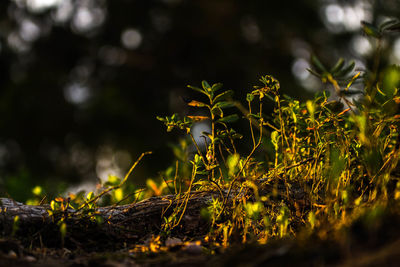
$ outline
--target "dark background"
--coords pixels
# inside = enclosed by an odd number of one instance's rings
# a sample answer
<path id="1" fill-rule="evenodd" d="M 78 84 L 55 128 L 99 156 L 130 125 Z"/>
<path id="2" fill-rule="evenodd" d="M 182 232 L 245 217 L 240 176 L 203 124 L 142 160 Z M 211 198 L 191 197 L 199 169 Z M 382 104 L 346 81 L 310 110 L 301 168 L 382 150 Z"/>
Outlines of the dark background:
<path id="1" fill-rule="evenodd" d="M 310 54 L 315 52 L 325 63 L 332 65 L 340 56 L 356 60 L 359 71 L 368 68 L 374 43 L 361 34 L 360 20 L 379 23 L 390 17 L 399 17 L 400 0 L 369 1 L 365 0 L 344 1 L 334 0 L 272 1 L 206 0 L 131 0 L 15 0 L 0 2 L 0 196 L 9 195 L 20 201 L 30 197 L 32 186 L 42 185 L 50 195 L 67 190 L 78 190 L 75 186 L 95 183 L 98 177 L 104 179 L 109 174 L 123 175 L 141 153 L 150 150 L 155 153 L 142 162 L 131 180 L 139 186 L 149 177 L 155 177 L 173 161 L 173 156 L 166 144 L 178 140 L 179 133 L 168 134 L 155 116 L 188 112 L 180 96 L 191 97 L 192 93 L 186 90 L 186 84 L 199 85 L 203 79 L 213 82 L 223 82 L 225 88 L 234 90 L 237 99 L 242 99 L 262 75 L 271 74 L 281 81 L 282 92 L 299 99 L 310 98 L 316 90 L 325 88 L 306 71 Z M 386 41 L 384 48 L 386 63 L 400 63 L 400 38 Z"/>

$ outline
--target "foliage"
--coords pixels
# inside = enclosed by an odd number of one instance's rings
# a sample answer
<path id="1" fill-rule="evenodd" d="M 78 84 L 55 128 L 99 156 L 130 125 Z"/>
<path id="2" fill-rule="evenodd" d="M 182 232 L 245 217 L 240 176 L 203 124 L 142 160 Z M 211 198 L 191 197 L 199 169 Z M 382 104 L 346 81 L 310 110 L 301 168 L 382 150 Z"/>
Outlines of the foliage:
<path id="1" fill-rule="evenodd" d="M 261 85 L 255 87 L 247 96 L 248 109 L 232 99 L 232 91 L 228 90 L 217 94 L 222 84 L 210 85 L 204 80 L 201 88 L 188 86 L 207 97 L 208 103 L 195 100 L 189 101 L 188 106 L 206 109 L 208 116 L 188 116 L 180 119 L 178 115 L 158 119 L 165 123 L 169 132 L 175 128 L 185 130 L 195 145 L 197 152 L 194 157 L 191 181 L 187 190 L 188 195 L 192 185 L 199 185 L 202 190 L 219 190 L 220 199 L 213 199 L 208 210 L 202 210 L 203 217 L 211 221 L 210 239 L 222 241 L 223 245 L 239 236 L 245 242 L 249 237 L 264 242 L 270 238 L 280 238 L 297 233 L 302 226 L 317 229 L 331 227 L 335 228 L 348 224 L 365 208 L 384 203 L 390 203 L 399 197 L 397 167 L 399 152 L 398 115 L 400 72 L 399 66 L 390 66 L 380 70 L 378 58 L 372 71 L 354 73 L 355 61 L 347 63 L 341 58 L 330 68 L 325 67 L 314 54 L 310 59 L 315 69 L 310 71 L 324 83 L 332 85 L 335 95 L 331 97 L 328 91 L 318 92 L 313 99 L 302 103 L 285 95 L 281 96 L 279 82 L 270 75 L 260 78 Z M 224 109 L 234 106 L 239 109 L 249 124 L 252 148 L 248 156 L 242 156 L 236 149 L 234 136 L 238 134 L 228 125 L 238 119 L 237 114 L 227 115 Z M 377 27 L 363 22 L 364 33 L 378 41 L 377 57 L 379 57 L 379 46 L 386 32 L 398 31 L 398 21 L 394 20 Z M 206 150 L 202 151 L 191 134 L 192 124 L 205 119 L 211 124 L 212 133 L 204 133 Z M 267 142 L 266 135 L 274 149 L 273 154 L 263 158 L 273 158 L 272 162 L 261 162 L 257 156 L 270 152 L 262 142 Z M 275 106 L 272 116 L 263 115 L 263 105 L 268 101 Z M 364 89 L 357 88 L 358 81 L 363 81 Z M 278 195 L 280 200 L 272 202 Z M 181 208 L 177 213 L 185 213 Z M 173 229 L 177 224 L 168 226 Z M 193 183 L 197 176 L 198 182 Z M 301 193 L 300 198 L 295 195 Z"/>
<path id="2" fill-rule="evenodd" d="M 81 211 L 95 222 L 102 223 L 96 216 L 96 204 L 131 203 L 145 197 L 169 193 L 176 194 L 178 205 L 169 207 L 172 211 L 164 220 L 161 230 L 164 235 L 170 235 L 180 223 L 186 211 L 190 196 L 194 190 L 215 191 L 219 196 L 211 199 L 208 207 L 201 210 L 201 217 L 209 222 L 210 228 L 206 240 L 225 247 L 234 242 L 246 242 L 253 239 L 265 244 L 268 240 L 295 236 L 303 229 L 324 238 L 328 231 L 346 227 L 359 220 L 372 221 L 384 207 L 397 205 L 400 198 L 399 164 L 399 142 L 400 66 L 380 67 L 378 58 L 374 70 L 354 73 L 354 62 L 347 63 L 340 58 L 333 67 L 327 69 L 315 55 L 310 59 L 315 69 L 309 71 L 334 88 L 332 97 L 328 91 L 317 92 L 314 98 L 303 103 L 282 94 L 278 80 L 268 75 L 261 77 L 259 85 L 250 90 L 246 98 L 247 108 L 233 98 L 233 90 L 223 90 L 221 83 L 211 84 L 203 80 L 201 87 L 187 86 L 199 94 L 199 98 L 188 102 L 189 106 L 206 112 L 206 115 L 156 117 L 171 131 L 175 129 L 182 130 L 187 134 L 195 149 L 194 155 L 190 156 L 188 151 L 191 144 L 183 138 L 179 145 L 171 145 L 178 160 L 162 174 L 160 179 L 148 179 L 148 189 L 134 191 L 125 184 L 131 172 L 146 153 L 142 154 L 123 179 L 111 176 L 98 193 L 51 200 L 49 214 L 58 216 L 62 241 L 68 235 L 67 218 L 63 217 L 63 211 L 70 209 Z M 398 21 L 393 21 L 377 27 L 364 23 L 364 32 L 380 43 L 387 31 L 395 31 L 398 27 Z M 243 137 L 232 128 L 239 121 L 245 121 L 249 128 L 251 149 L 247 154 L 239 151 L 237 144 Z M 203 133 L 204 144 L 198 144 L 192 133 L 192 126 L 201 121 L 209 122 L 211 131 Z M 266 104 L 274 106 L 272 115 L 264 115 L 264 108 Z M 38 186 L 32 191 L 39 200 L 42 196 L 42 189 Z M 159 236 L 150 243 L 159 245 Z M 233 108 L 237 108 L 242 114 L 232 113 Z M 362 80 L 363 88 L 358 88 Z"/>

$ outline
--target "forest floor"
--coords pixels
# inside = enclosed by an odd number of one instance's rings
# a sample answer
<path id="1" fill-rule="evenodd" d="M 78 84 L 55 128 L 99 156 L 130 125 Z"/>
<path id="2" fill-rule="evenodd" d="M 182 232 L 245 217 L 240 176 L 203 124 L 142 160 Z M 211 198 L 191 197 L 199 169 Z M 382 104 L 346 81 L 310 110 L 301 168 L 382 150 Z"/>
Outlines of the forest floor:
<path id="1" fill-rule="evenodd" d="M 92 246 L 88 249 L 48 248 L 33 248 L 23 247 L 19 241 L 10 239 L 0 239 L 0 266 L 133 266 L 295 266 L 397 266 L 400 261 L 400 230 L 397 225 L 398 220 L 384 222 L 371 232 L 366 232 L 362 228 L 354 228 L 342 239 L 337 241 L 337 233 L 327 233 L 328 237 L 324 240 L 314 236 L 299 236 L 295 239 L 284 239 L 272 241 L 265 245 L 261 245 L 256 243 L 231 245 L 225 249 L 213 247 L 200 240 L 184 241 L 178 238 L 168 238 L 163 242 L 153 238 L 144 242 L 143 245 L 132 245 L 126 244 L 126 248 L 118 249 L 113 249 L 113 242 L 101 247 Z"/>

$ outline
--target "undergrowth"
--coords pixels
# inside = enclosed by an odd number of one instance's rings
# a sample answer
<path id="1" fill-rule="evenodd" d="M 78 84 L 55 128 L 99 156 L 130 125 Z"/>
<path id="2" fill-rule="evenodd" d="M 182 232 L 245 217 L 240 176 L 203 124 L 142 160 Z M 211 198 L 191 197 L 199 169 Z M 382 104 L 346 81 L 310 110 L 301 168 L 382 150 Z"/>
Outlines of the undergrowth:
<path id="1" fill-rule="evenodd" d="M 399 21 L 391 20 L 377 27 L 363 22 L 364 33 L 377 42 L 373 69 L 359 72 L 355 71 L 355 63 L 340 59 L 330 68 L 324 66 L 316 56 L 312 56 L 311 62 L 314 67 L 310 72 L 320 78 L 321 82 L 330 86 L 333 90 L 317 92 L 314 98 L 303 103 L 281 93 L 280 82 L 270 75 L 262 76 L 259 84 L 249 91 L 244 103 L 233 99 L 233 90 L 223 90 L 221 83 L 211 84 L 203 80 L 201 87 L 189 86 L 200 97 L 189 102 L 189 106 L 203 112 L 181 118 L 178 114 L 157 118 L 166 125 L 167 131 L 182 130 L 188 137 L 172 147 L 177 160 L 158 179 L 148 179 L 147 188 L 136 190 L 126 182 L 130 174 L 140 160 L 150 152 L 143 153 L 123 179 L 113 176 L 95 193 L 73 195 L 51 201 L 51 213 L 69 208 L 84 211 L 97 220 L 95 209 L 98 205 L 130 203 L 155 195 L 175 194 L 180 200 L 176 206 L 170 207 L 173 211 L 171 215 L 165 217 L 160 229 L 165 236 L 171 234 L 180 223 L 187 209 L 188 201 L 193 191 L 212 191 L 217 193 L 201 212 L 203 219 L 209 222 L 210 229 L 205 240 L 225 247 L 232 243 L 254 241 L 265 243 L 269 240 L 296 236 L 301 231 L 324 238 L 328 232 L 346 227 L 361 218 L 371 219 L 378 211 L 388 207 L 397 207 L 400 198 L 399 143 L 400 66 L 382 67 L 380 63 L 381 46 L 385 36 L 399 29 Z M 192 126 L 201 121 L 206 121 L 210 126 L 210 132 L 204 132 L 200 143 L 192 134 Z M 246 139 L 233 128 L 241 122 L 248 124 L 250 134 Z M 37 204 L 42 195 L 41 187 L 34 189 L 36 199 L 31 200 L 31 204 Z M 237 143 L 247 143 L 251 145 L 247 153 L 239 151 Z M 264 114 L 265 106 L 274 106 L 272 114 Z M 65 237 L 66 226 L 61 218 L 60 230 Z M 194 156 L 189 153 L 192 145 L 195 150 Z"/>

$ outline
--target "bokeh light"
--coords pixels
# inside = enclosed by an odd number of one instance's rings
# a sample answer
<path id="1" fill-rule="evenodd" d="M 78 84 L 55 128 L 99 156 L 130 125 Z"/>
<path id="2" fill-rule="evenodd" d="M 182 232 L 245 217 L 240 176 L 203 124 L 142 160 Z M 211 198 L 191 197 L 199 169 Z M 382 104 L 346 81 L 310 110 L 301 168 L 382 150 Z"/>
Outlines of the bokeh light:
<path id="1" fill-rule="evenodd" d="M 372 51 L 372 47 L 370 41 L 367 37 L 361 35 L 358 35 L 354 36 L 351 43 L 353 52 L 361 56 L 365 56 L 371 53 Z"/>
<path id="2" fill-rule="evenodd" d="M 64 89 L 64 94 L 65 98 L 69 103 L 76 104 L 76 105 L 83 104 L 89 99 L 90 95 L 90 91 L 89 87 L 81 83 L 74 82 L 72 83 L 67 85 Z"/>
<path id="3" fill-rule="evenodd" d="M 142 42 L 142 37 L 141 33 L 137 30 L 133 28 L 128 28 L 123 31 L 121 35 L 121 41 L 124 47 L 128 49 L 133 49 L 131 50 L 138 48 Z"/>
<path id="4" fill-rule="evenodd" d="M 372 18 L 372 7 L 370 1 L 362 0 L 356 0 L 349 3 L 345 3 L 334 0 L 335 1 L 323 1 L 326 3 L 322 6 L 322 10 L 321 12 L 323 20 L 328 29 L 333 32 L 354 31 L 359 30 L 361 26 L 359 21 L 370 21 Z"/>

